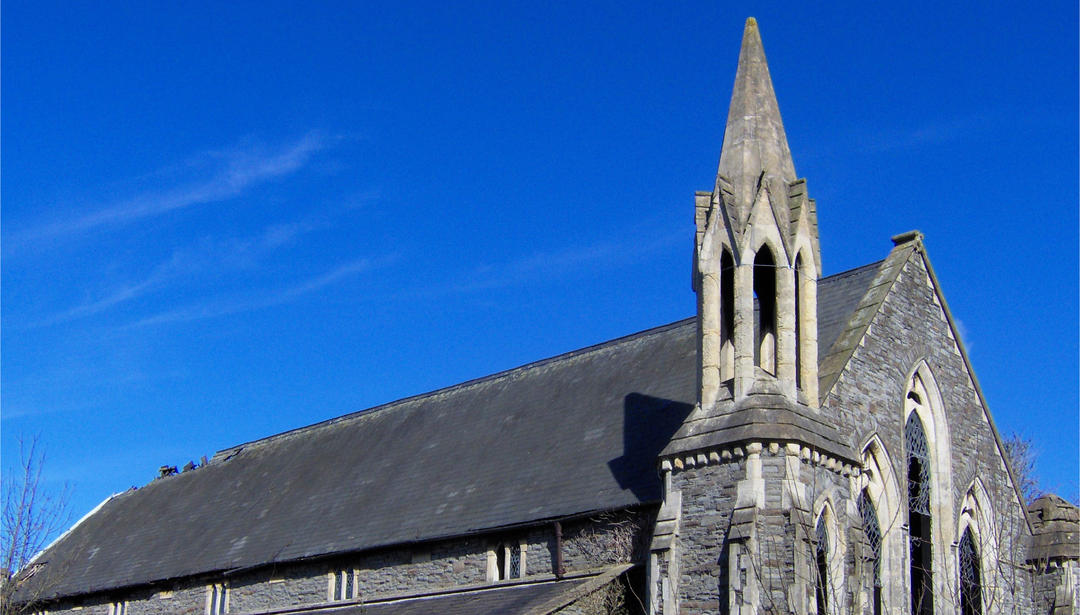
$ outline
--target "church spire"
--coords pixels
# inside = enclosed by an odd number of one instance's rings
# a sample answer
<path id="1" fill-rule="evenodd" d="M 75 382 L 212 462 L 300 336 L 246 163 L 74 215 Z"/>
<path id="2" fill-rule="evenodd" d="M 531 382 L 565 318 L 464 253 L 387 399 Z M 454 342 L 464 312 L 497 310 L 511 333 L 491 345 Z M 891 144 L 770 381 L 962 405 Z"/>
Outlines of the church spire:
<path id="1" fill-rule="evenodd" d="M 717 177 L 712 193 L 698 193 L 695 198 L 696 242 L 695 289 L 698 293 L 701 372 L 700 377 L 700 405 L 708 411 L 727 395 L 736 402 L 756 394 L 779 394 L 791 402 L 817 408 L 817 318 L 816 283 L 821 271 L 815 204 L 808 196 L 805 181 L 797 179 L 756 22 L 750 17 L 745 26 Z"/>
<path id="2" fill-rule="evenodd" d="M 759 190 L 763 184 L 770 187 L 786 186 L 797 179 L 756 20 L 752 16 L 746 20 L 718 171 L 718 175 L 729 183 L 734 194 L 734 212 L 739 227 L 746 223 L 752 206 Z"/>

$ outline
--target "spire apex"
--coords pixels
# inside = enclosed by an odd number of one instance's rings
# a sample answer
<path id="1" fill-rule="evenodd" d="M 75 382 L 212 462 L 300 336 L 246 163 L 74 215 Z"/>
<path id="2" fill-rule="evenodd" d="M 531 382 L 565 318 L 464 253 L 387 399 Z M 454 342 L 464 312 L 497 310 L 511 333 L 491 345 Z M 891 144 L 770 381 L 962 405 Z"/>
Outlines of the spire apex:
<path id="1" fill-rule="evenodd" d="M 766 60 L 756 20 L 751 16 L 746 21 L 724 138 L 718 173 L 732 184 L 739 207 L 748 209 L 756 196 L 757 188 L 763 180 L 779 179 L 789 184 L 797 179 Z"/>

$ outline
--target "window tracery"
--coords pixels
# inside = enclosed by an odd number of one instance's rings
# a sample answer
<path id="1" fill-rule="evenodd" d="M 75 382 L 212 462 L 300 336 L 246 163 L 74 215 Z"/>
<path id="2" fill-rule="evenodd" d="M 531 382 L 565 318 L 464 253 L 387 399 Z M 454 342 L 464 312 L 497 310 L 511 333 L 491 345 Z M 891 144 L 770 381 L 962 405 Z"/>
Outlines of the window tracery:
<path id="1" fill-rule="evenodd" d="M 910 570 L 911 608 L 912 615 L 933 615 L 933 585 L 931 515 L 931 477 L 930 456 L 925 431 L 917 413 L 912 411 L 905 426 L 905 446 L 908 462 L 908 517 Z"/>

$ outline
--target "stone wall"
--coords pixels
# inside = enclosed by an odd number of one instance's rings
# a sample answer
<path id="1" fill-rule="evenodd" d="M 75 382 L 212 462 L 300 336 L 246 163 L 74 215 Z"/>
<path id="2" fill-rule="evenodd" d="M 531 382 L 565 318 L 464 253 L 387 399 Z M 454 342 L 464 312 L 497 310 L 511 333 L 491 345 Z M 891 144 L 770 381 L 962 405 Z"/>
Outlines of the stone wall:
<path id="1" fill-rule="evenodd" d="M 198 615 L 206 612 L 208 583 L 224 582 L 228 585 L 228 613 L 252 613 L 275 609 L 329 603 L 331 571 L 347 570 L 354 573 L 358 589 L 357 600 L 371 600 L 451 589 L 482 586 L 488 583 L 489 551 L 499 544 L 524 545 L 525 578 L 554 577 L 557 545 L 553 523 L 511 532 L 441 541 L 323 559 L 316 562 L 284 563 L 226 577 L 199 577 L 168 584 L 168 588 L 145 588 L 117 594 L 89 596 L 79 602 L 49 605 L 49 612 L 54 615 L 108 615 L 110 603 L 121 599 L 127 601 L 126 615 Z M 562 559 L 564 572 L 570 573 L 641 560 L 644 545 L 652 523 L 652 513 L 644 510 L 611 512 L 563 522 Z"/>
<path id="2" fill-rule="evenodd" d="M 727 463 L 687 469 L 673 474 L 671 487 L 682 492 L 682 509 L 677 540 L 674 546 L 678 560 L 678 598 L 682 615 L 707 612 L 716 613 L 720 607 L 727 608 L 726 578 L 727 574 L 726 555 L 724 548 L 736 495 L 736 482 L 745 475 L 745 459 L 732 459 Z"/>
<path id="3" fill-rule="evenodd" d="M 1052 564 L 1043 564 L 1034 574 L 1034 614 L 1039 615 L 1077 615 L 1080 611 L 1080 590 L 1080 565 L 1075 561 L 1059 561 Z"/>
<path id="4" fill-rule="evenodd" d="M 979 540 L 982 550 L 996 552 L 999 564 L 983 571 L 984 585 L 992 590 L 983 612 L 1029 613 L 1031 602 L 1029 574 L 1024 567 L 1024 537 L 1029 531 L 1019 502 L 977 393 L 920 255 L 912 253 L 841 377 L 823 403 L 823 410 L 836 418 L 842 432 L 853 434 L 852 443 L 858 450 L 875 434 L 880 440 L 893 465 L 893 476 L 906 479 L 906 457 L 903 437 L 905 417 L 904 399 L 913 369 L 924 361 L 940 394 L 944 425 L 927 426 L 927 438 L 948 438 L 948 459 L 939 459 L 935 472 L 942 472 L 946 460 L 952 471 L 934 484 L 947 487 L 932 494 L 939 508 L 935 510 L 934 527 L 943 534 L 934 546 L 936 597 L 941 613 L 956 610 L 955 544 L 959 539 L 961 505 L 977 478 L 990 501 L 980 503 L 996 527 L 985 529 Z M 905 519 L 894 520 L 889 528 L 883 519 L 883 532 L 901 532 Z M 893 603 L 906 600 L 902 595 L 890 596 Z"/>

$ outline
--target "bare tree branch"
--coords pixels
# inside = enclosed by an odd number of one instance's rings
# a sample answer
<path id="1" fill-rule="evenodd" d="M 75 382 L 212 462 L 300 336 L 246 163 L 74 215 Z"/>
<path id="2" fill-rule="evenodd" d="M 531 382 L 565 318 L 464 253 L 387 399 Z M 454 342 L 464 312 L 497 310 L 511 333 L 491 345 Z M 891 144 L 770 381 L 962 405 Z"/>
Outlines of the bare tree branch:
<path id="1" fill-rule="evenodd" d="M 16 593 L 34 573 L 38 564 L 34 559 L 70 522 L 69 487 L 65 485 L 57 491 L 46 488 L 41 478 L 46 457 L 37 437 L 28 440 L 19 439 L 19 466 L 4 471 L 0 491 L 3 498 L 0 522 L 0 615 L 13 615 L 31 610 L 39 595 L 19 596 L 17 604 L 13 599 Z"/>

